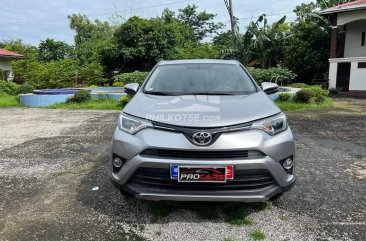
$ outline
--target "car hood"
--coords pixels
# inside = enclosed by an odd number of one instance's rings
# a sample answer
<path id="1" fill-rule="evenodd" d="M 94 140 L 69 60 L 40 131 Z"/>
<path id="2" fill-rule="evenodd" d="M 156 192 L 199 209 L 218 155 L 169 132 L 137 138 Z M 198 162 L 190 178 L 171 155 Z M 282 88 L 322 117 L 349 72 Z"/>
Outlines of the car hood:
<path id="1" fill-rule="evenodd" d="M 282 112 L 264 92 L 258 92 L 253 94 L 237 96 L 224 95 L 218 96 L 196 95 L 174 96 L 161 96 L 144 94 L 143 92 L 138 92 L 127 105 L 124 109 L 123 112 L 134 116 L 162 123 L 179 126 L 192 127 L 220 127 L 234 125 L 244 123 L 274 115 Z"/>

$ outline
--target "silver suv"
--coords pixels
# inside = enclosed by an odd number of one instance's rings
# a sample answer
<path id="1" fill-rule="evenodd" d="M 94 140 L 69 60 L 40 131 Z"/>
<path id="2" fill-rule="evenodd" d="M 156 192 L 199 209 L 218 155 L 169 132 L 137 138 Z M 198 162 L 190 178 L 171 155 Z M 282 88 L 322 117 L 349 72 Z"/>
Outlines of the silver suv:
<path id="1" fill-rule="evenodd" d="M 277 92 L 278 86 L 272 83 L 264 83 L 259 87 L 244 67 L 238 61 L 210 60 L 183 60 L 179 61 L 162 61 L 156 65 L 140 88 L 138 84 L 129 84 L 125 86 L 125 92 L 134 96 L 120 115 L 113 137 L 112 154 L 112 180 L 121 190 L 141 199 L 191 201 L 241 201 L 246 202 L 263 201 L 277 197 L 292 187 L 295 183 L 294 168 L 294 144 L 292 132 L 288 126 L 286 117 L 267 95 Z"/>

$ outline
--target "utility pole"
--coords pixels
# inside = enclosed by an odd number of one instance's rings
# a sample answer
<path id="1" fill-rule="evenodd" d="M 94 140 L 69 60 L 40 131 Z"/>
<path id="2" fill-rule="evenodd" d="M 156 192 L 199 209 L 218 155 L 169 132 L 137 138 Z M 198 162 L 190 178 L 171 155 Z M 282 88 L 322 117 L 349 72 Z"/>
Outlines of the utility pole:
<path id="1" fill-rule="evenodd" d="M 226 7 L 228 11 L 230 17 L 231 27 L 232 39 L 233 43 L 233 47 L 235 47 L 236 40 L 235 27 L 234 17 L 233 10 L 232 0 L 224 0 Z"/>

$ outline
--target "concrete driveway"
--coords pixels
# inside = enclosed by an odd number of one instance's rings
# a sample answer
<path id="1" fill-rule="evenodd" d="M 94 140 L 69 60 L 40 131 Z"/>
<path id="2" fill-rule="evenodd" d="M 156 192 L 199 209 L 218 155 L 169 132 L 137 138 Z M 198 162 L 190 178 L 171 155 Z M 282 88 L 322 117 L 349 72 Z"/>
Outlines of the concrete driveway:
<path id="1" fill-rule="evenodd" d="M 249 215 L 253 221 L 251 225 L 239 226 L 228 223 L 225 217 L 225 204 L 193 203 L 166 203 L 172 208 L 168 214 L 159 219 L 154 219 L 154 203 L 123 196 L 109 182 L 109 152 L 111 136 L 116 125 L 117 111 L 76 111 L 14 108 L 10 109 L 0 109 L 0 240 L 200 240 L 253 240 L 248 234 L 253 231 L 262 230 L 266 235 L 266 240 L 366 240 L 366 100 L 348 99 L 337 99 L 334 108 L 317 111 L 292 112 L 288 114 L 290 124 L 295 134 L 298 160 L 297 170 L 298 182 L 294 189 L 263 209 L 253 209 Z M 196 205 L 216 212 L 214 218 L 208 219 L 202 217 L 196 209 L 192 208 Z"/>

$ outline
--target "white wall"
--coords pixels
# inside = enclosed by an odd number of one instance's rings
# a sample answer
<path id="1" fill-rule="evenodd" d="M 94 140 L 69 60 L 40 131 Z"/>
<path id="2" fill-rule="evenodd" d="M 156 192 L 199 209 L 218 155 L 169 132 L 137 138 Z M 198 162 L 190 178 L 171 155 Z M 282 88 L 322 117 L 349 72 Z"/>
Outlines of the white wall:
<path id="1" fill-rule="evenodd" d="M 3 71 L 7 70 L 11 70 L 11 63 L 10 59 L 6 58 L 1 58 L 0 56 L 0 69 L 5 70 Z"/>
<path id="2" fill-rule="evenodd" d="M 356 61 L 351 63 L 351 72 L 350 81 L 349 90 L 366 91 L 366 68 L 358 68 L 358 61 L 357 63 Z M 359 61 L 362 62 L 366 62 L 366 58 L 364 61 Z"/>
<path id="3" fill-rule="evenodd" d="M 13 76 L 12 68 L 11 64 L 11 60 L 8 58 L 1 58 L 0 56 L 0 69 L 6 71 L 10 71 L 6 74 L 8 75 L 7 78 L 8 81 L 12 81 L 14 77 Z"/>
<path id="4" fill-rule="evenodd" d="M 329 89 L 336 89 L 336 85 L 337 73 L 338 63 L 336 62 L 330 62 L 329 73 Z"/>
<path id="5" fill-rule="evenodd" d="M 366 44 L 365 46 L 361 46 L 362 34 L 362 32 L 366 32 L 366 18 L 365 20 L 361 20 L 353 22 L 350 23 L 346 25 L 346 32 L 345 49 L 344 56 L 345 58 L 360 57 L 366 57 Z"/>

